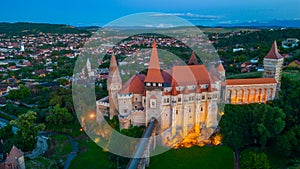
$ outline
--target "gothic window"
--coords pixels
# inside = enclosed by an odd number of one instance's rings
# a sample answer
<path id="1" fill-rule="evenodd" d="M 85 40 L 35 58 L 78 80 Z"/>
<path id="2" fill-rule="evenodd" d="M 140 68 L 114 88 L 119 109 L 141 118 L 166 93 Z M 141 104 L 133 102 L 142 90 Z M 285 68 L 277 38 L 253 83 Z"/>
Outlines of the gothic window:
<path id="1" fill-rule="evenodd" d="M 203 107 L 201 107 L 201 111 L 203 111 Z"/>

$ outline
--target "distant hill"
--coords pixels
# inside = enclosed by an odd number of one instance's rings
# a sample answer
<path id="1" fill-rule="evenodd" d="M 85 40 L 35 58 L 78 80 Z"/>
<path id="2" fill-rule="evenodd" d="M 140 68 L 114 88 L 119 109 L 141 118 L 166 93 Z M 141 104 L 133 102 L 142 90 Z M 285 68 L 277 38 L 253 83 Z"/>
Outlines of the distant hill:
<path id="1" fill-rule="evenodd" d="M 270 20 L 268 21 L 260 21 L 246 22 L 240 23 L 224 24 L 220 24 L 217 26 L 224 27 L 239 27 L 256 28 L 291 28 L 300 28 L 300 20 Z"/>
<path id="2" fill-rule="evenodd" d="M 72 26 L 68 25 L 60 24 L 37 23 L 18 22 L 16 23 L 7 23 L 3 22 L 1 23 L 0 24 L 0 34 L 2 34 L 4 33 L 8 35 L 18 35 L 35 34 L 40 32 L 49 33 L 56 33 L 61 34 L 68 33 L 73 34 L 82 33 L 86 33 L 90 34 L 90 31 L 83 29 L 76 28 Z"/>

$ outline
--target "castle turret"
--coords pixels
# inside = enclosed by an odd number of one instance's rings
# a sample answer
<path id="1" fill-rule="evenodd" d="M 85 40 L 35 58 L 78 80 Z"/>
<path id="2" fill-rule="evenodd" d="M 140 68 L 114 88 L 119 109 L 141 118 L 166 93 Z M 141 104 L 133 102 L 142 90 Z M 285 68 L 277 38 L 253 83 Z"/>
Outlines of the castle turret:
<path id="1" fill-rule="evenodd" d="M 153 43 L 152 52 L 150 58 L 147 75 L 144 82 L 145 82 L 146 96 L 146 124 L 147 124 L 149 120 L 153 117 L 160 121 L 160 116 L 162 112 L 162 100 L 163 86 L 164 82 L 160 69 L 158 54 L 155 41 Z"/>
<path id="2" fill-rule="evenodd" d="M 275 78 L 277 83 L 277 93 L 280 89 L 281 79 L 281 75 L 282 67 L 284 59 L 279 53 L 277 48 L 277 44 L 275 40 L 270 50 L 266 56 L 265 55 L 264 62 L 264 73 L 263 77 L 266 78 Z"/>
<path id="3" fill-rule="evenodd" d="M 173 86 L 171 94 L 171 105 L 172 119 L 171 123 L 172 127 L 171 134 L 173 137 L 176 133 L 176 123 L 177 119 L 176 118 L 176 112 L 178 111 L 176 107 L 177 100 L 178 100 L 177 98 L 178 94 L 177 90 L 175 86 Z"/>
<path id="4" fill-rule="evenodd" d="M 220 80 L 224 80 L 225 78 L 225 70 L 222 64 L 223 63 L 220 63 L 217 68 L 217 72 L 220 79 Z"/>
<path id="5" fill-rule="evenodd" d="M 155 89 L 158 88 L 162 88 L 163 86 L 164 81 L 161 73 L 160 68 L 159 62 L 157 48 L 156 49 L 156 44 L 154 41 L 153 44 L 152 51 L 149 64 L 148 69 L 147 75 L 144 82 L 145 82 L 145 86 L 149 89 L 151 88 Z"/>
<path id="6" fill-rule="evenodd" d="M 189 60 L 188 65 L 198 65 L 198 63 L 195 53 L 193 52 Z"/>
<path id="7" fill-rule="evenodd" d="M 111 58 L 110 63 L 109 74 L 107 82 L 107 88 L 109 96 L 110 108 L 110 119 L 112 119 L 114 115 L 117 115 L 118 113 L 117 107 L 118 107 L 117 93 L 119 92 L 122 86 L 122 81 L 118 68 L 116 59 L 114 55 L 112 55 Z"/>

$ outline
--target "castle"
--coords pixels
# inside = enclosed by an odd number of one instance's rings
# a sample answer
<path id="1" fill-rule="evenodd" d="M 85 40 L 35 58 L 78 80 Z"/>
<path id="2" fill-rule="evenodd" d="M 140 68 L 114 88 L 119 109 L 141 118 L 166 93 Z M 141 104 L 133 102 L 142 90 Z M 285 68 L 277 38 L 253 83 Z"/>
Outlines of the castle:
<path id="1" fill-rule="evenodd" d="M 153 44 L 147 75 L 141 74 L 137 74 L 133 76 L 126 82 L 122 86 L 122 81 L 115 56 L 113 54 L 110 61 L 109 75 L 107 83 L 107 89 L 109 94 L 108 98 L 104 98 L 97 101 L 97 109 L 111 118 L 117 115 L 120 123 L 120 128 L 129 128 L 131 125 L 136 126 L 146 126 L 149 121 L 152 117 L 156 118 L 158 121 L 159 132 L 164 133 L 164 137 L 172 138 L 179 133 L 184 136 L 188 133 L 192 127 L 197 133 L 203 128 L 216 128 L 218 124 L 218 118 L 224 114 L 218 109 L 218 103 L 223 101 L 227 104 L 237 104 L 264 103 L 275 98 L 280 88 L 281 71 L 283 62 L 283 57 L 278 53 L 276 41 L 275 40 L 269 52 L 264 59 L 264 71 L 263 78 L 241 79 L 233 79 L 225 80 L 225 70 L 221 63 L 215 64 L 208 68 L 203 65 L 198 64 L 195 54 L 193 53 L 187 66 L 175 66 L 168 70 L 161 71 L 160 67 L 158 54 L 155 41 Z"/>

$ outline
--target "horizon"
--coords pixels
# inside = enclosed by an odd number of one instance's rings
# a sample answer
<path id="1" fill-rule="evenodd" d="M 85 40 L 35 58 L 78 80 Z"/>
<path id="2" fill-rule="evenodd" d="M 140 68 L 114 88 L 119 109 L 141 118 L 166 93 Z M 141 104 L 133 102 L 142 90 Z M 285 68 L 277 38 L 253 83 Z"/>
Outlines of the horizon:
<path id="1" fill-rule="evenodd" d="M 146 12 L 157 12 L 166 14 L 161 17 L 177 16 L 187 20 L 196 25 L 205 26 L 230 25 L 252 23 L 266 23 L 270 21 L 283 20 L 300 21 L 300 13 L 297 12 L 300 10 L 300 2 L 296 0 L 275 0 L 271 2 L 266 0 L 261 1 L 257 0 L 254 0 L 250 2 L 243 2 L 236 0 L 231 0 L 227 1 L 221 0 L 214 0 L 210 1 L 206 0 L 192 0 L 188 2 L 184 2 L 183 0 L 174 0 L 174 3 L 169 3 L 166 0 L 162 1 L 155 0 L 150 2 L 146 1 L 141 2 L 137 0 L 129 0 L 125 2 L 118 0 L 113 0 L 108 2 L 104 2 L 93 0 L 88 0 L 83 2 L 78 0 L 72 1 L 67 0 L 62 2 L 57 0 L 42 2 L 36 0 L 32 0 L 26 3 L 20 0 L 16 0 L 14 4 L 7 2 L 2 2 L 3 9 L 0 18 L 0 22 L 7 22 L 11 23 L 20 22 L 41 23 L 60 24 L 72 25 L 76 27 L 85 26 L 103 26 L 121 17 L 137 13 Z"/>

